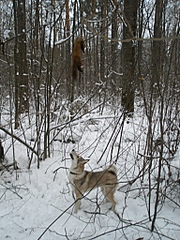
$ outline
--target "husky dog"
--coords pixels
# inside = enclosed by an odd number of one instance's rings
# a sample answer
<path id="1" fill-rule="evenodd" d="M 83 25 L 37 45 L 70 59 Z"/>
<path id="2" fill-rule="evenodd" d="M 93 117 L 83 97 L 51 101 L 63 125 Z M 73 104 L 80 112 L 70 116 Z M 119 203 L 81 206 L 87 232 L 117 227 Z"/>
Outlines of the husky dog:
<path id="1" fill-rule="evenodd" d="M 103 193 L 107 200 L 112 203 L 112 210 L 115 211 L 116 201 L 115 203 L 114 197 L 114 193 L 115 193 L 118 181 L 117 177 L 116 168 L 114 165 L 107 167 L 105 170 L 96 172 L 89 172 L 84 170 L 84 166 L 89 160 L 90 159 L 85 159 L 81 156 L 73 149 L 71 153 L 70 154 L 72 160 L 72 164 L 70 168 L 69 176 L 69 180 L 71 184 L 74 194 L 75 192 L 76 203 L 75 201 L 74 213 L 78 213 L 77 212 L 80 207 L 80 201 L 83 196 L 83 193 L 91 190 L 98 187 L 101 187 Z"/>

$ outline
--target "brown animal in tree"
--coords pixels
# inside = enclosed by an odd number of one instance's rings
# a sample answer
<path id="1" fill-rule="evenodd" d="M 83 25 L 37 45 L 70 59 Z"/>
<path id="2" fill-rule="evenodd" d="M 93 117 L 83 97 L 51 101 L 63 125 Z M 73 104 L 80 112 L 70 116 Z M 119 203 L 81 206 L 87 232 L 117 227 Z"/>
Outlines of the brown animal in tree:
<path id="1" fill-rule="evenodd" d="M 73 79 L 77 79 L 77 71 L 81 72 L 81 73 L 83 72 L 82 67 L 82 62 L 81 60 L 82 52 L 84 53 L 85 44 L 83 39 L 80 37 L 79 37 L 75 40 L 72 53 L 72 77 Z"/>

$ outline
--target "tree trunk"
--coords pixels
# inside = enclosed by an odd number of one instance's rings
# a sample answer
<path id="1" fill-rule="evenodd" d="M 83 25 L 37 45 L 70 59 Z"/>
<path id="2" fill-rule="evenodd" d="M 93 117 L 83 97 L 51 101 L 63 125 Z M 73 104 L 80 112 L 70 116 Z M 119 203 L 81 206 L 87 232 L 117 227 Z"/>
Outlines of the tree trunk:
<path id="1" fill-rule="evenodd" d="M 105 39 L 106 33 L 105 28 L 106 26 L 105 22 L 106 24 L 105 20 L 107 11 L 107 7 L 105 1 L 101 3 L 101 16 L 102 22 L 100 28 L 101 34 L 102 36 L 100 40 L 100 77 L 102 82 L 104 82 L 105 74 Z"/>
<path id="2" fill-rule="evenodd" d="M 69 94 L 70 102 L 73 102 L 74 100 L 74 93 L 75 83 L 73 78 L 69 76 L 69 80 L 71 80 L 66 83 L 68 83 L 68 85 L 69 85 L 69 82 L 70 82 L 70 86 L 69 86 L 67 86 L 67 87 Z M 73 23 L 72 30 L 73 34 L 75 32 L 76 18 L 77 0 L 74 1 L 73 18 Z M 68 53 L 69 50 L 69 54 L 70 56 L 70 41 L 69 43 L 67 53 Z M 72 47 L 74 43 L 74 34 L 72 37 Z M 67 6 L 66 8 L 66 12 L 69 11 L 69 8 L 67 9 Z M 65 13 L 67 17 L 67 14 L 68 14 L 69 15 L 69 13 Z M 67 56 L 69 56 L 67 55 L 65 55 Z M 69 19 L 68 20 L 69 22 Z"/>
<path id="3" fill-rule="evenodd" d="M 134 39 L 136 35 L 137 21 L 137 12 L 139 1 L 140 0 L 125 0 L 124 3 L 124 18 L 125 22 L 123 25 L 123 40 L 128 40 L 122 43 L 122 57 L 123 75 L 123 79 L 122 100 L 122 105 L 124 108 L 126 113 L 133 113 L 134 111 L 134 103 L 135 81 L 135 63 L 136 65 L 135 56 L 135 48 Z"/>
<path id="4" fill-rule="evenodd" d="M 162 45 L 162 41 L 158 40 L 159 39 L 162 37 L 162 18 L 163 4 L 163 0 L 156 0 L 155 18 L 154 29 L 154 36 L 155 40 L 153 41 L 152 52 L 152 82 L 153 86 L 156 82 L 159 86 L 160 81 L 160 77 L 162 70 L 162 58 L 161 53 Z"/>
<path id="5" fill-rule="evenodd" d="M 117 75 L 113 72 L 117 72 L 118 60 L 118 52 L 117 54 L 118 48 L 118 21 L 117 23 L 118 15 L 117 13 L 118 5 L 116 0 L 113 0 L 115 9 L 113 13 L 112 20 L 112 28 L 111 32 L 112 40 L 111 47 L 112 53 L 111 57 L 112 71 L 111 78 L 111 82 L 110 82 L 114 93 L 116 92 L 120 85 L 116 83 L 117 77 Z"/>
<path id="6" fill-rule="evenodd" d="M 15 67 L 15 109 L 16 107 L 15 113 L 15 117 L 16 121 L 15 128 L 19 127 L 18 126 L 18 118 L 19 114 L 28 111 L 29 107 L 29 103 L 28 84 L 27 63 L 26 54 L 26 19 L 25 4 L 25 0 L 19 0 L 17 1 L 13 0 L 14 14 L 15 30 L 15 34 L 16 38 L 15 39 L 14 53 Z"/>

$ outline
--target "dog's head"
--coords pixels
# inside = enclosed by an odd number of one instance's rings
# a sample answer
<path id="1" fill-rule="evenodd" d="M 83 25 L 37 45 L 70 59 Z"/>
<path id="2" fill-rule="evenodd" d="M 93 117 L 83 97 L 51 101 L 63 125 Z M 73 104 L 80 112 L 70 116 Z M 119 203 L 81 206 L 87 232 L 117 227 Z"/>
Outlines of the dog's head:
<path id="1" fill-rule="evenodd" d="M 83 157 L 76 153 L 77 152 L 73 149 L 70 154 L 70 156 L 72 160 L 72 165 L 76 166 L 75 167 L 86 164 L 89 160 L 90 159 L 84 159 Z"/>
<path id="2" fill-rule="evenodd" d="M 83 39 L 84 38 L 78 37 L 77 37 L 74 43 L 74 46 L 79 46 L 79 47 L 82 51 L 84 54 L 85 47 L 85 43 Z"/>

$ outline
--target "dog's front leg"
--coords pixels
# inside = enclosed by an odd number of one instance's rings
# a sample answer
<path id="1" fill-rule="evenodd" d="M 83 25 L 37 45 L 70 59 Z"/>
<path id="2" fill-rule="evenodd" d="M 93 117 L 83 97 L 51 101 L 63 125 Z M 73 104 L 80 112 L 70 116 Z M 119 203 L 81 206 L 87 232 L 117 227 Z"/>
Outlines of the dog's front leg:
<path id="1" fill-rule="evenodd" d="M 80 207 L 82 195 L 79 191 L 76 190 L 75 193 L 76 197 L 75 202 L 74 211 L 75 215 L 78 211 Z"/>

